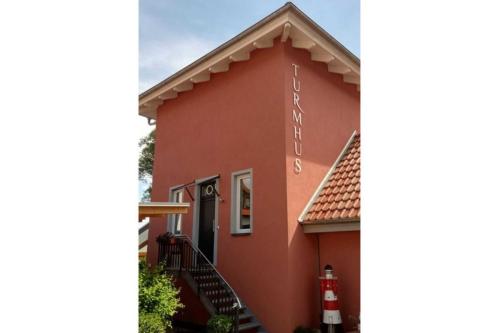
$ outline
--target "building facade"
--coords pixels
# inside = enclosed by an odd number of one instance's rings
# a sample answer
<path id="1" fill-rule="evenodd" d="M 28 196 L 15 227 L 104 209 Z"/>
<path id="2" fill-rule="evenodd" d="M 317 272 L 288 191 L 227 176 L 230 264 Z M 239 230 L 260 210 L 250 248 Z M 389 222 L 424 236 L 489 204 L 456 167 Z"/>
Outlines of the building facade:
<path id="1" fill-rule="evenodd" d="M 268 332 L 292 332 L 297 325 L 319 327 L 321 308 L 319 278 L 326 264 L 332 265 L 339 284 L 339 301 L 345 330 L 350 330 L 360 313 L 359 288 L 360 219 L 359 208 L 359 153 L 360 137 L 359 60 L 290 3 L 280 9 L 219 48 L 144 93 L 140 97 L 140 114 L 156 121 L 156 138 L 152 201 L 183 201 L 192 203 L 188 214 L 160 219 L 151 219 L 148 238 L 148 262 L 154 265 L 158 259 L 157 237 L 167 232 L 186 235 L 203 252 Z M 184 290 L 185 318 L 202 323 L 207 317 L 194 294 Z M 183 289 L 189 287 L 180 280 Z"/>

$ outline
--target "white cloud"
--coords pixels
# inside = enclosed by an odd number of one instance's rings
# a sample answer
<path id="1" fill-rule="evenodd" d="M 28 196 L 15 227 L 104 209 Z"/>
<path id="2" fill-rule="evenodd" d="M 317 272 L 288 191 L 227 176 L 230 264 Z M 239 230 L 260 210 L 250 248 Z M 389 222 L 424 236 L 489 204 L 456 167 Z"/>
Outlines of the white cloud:
<path id="1" fill-rule="evenodd" d="M 141 45 L 139 61 L 140 76 L 139 85 L 140 92 L 147 89 L 164 79 L 211 51 L 214 47 L 214 42 L 189 35 L 179 35 L 173 37 L 148 41 Z"/>

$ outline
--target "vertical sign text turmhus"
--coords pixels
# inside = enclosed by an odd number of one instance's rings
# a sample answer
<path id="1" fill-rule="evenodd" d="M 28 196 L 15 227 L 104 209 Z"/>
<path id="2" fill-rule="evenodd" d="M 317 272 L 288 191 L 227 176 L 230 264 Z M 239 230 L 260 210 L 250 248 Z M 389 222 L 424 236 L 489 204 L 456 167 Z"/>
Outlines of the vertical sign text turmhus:
<path id="1" fill-rule="evenodd" d="M 301 85 L 298 74 L 299 66 L 295 64 L 292 64 L 293 70 L 293 80 L 292 84 L 293 100 L 292 116 L 293 122 L 294 144 L 294 151 L 295 157 L 293 165 L 294 171 L 296 174 L 300 174 L 302 170 L 302 163 L 301 159 L 302 153 L 302 115 L 304 112 L 302 108 L 299 103 L 300 99 L 300 95 Z"/>

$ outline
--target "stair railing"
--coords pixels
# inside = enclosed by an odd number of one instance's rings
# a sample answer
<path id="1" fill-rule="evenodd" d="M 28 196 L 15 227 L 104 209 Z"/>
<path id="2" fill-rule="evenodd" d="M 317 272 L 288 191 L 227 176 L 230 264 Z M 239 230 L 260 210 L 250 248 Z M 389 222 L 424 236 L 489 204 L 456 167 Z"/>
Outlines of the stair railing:
<path id="1" fill-rule="evenodd" d="M 232 305 L 231 307 L 222 306 L 219 304 L 214 304 L 211 299 L 207 297 L 215 308 L 217 314 L 225 314 L 230 316 L 233 322 L 233 332 L 238 332 L 239 320 L 239 314 L 242 304 L 239 298 L 234 290 L 218 271 L 206 256 L 194 245 L 189 237 L 185 235 L 174 235 L 169 233 L 157 237 L 158 249 L 158 264 L 162 263 L 168 271 L 178 271 L 179 273 L 186 272 L 193 276 L 193 274 L 200 273 L 211 275 L 217 279 L 219 286 L 223 287 L 227 294 L 226 298 L 229 298 Z M 198 280 L 198 296 L 202 291 L 206 296 L 206 292 L 203 287 L 200 287 L 201 284 Z"/>

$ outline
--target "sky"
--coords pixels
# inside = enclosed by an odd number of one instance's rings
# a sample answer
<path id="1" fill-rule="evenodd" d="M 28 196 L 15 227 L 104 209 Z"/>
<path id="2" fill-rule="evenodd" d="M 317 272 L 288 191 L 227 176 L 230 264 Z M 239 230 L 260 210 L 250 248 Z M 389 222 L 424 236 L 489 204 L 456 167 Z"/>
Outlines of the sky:
<path id="1" fill-rule="evenodd" d="M 196 60 L 257 22 L 285 4 L 286 1 L 266 0 L 243 1 L 238 0 L 139 0 L 139 92 L 142 92 Z M 359 45 L 360 17 L 359 0 L 324 0 L 306 1 L 300 0 L 293 3 L 352 52 L 359 57 Z"/>
<path id="2" fill-rule="evenodd" d="M 257 0 L 251 1 L 233 0 L 139 0 L 139 93 L 143 92 L 240 33 L 284 5 L 287 1 L 267 0 Z M 297 0 L 294 4 L 359 58 L 360 54 L 360 5 L 359 0 L 317 0 L 313 1 Z M 138 116 L 138 139 L 148 134 L 154 128 L 147 124 L 147 120 L 143 116 Z M 146 187 L 146 183 L 139 183 L 139 199 Z"/>

